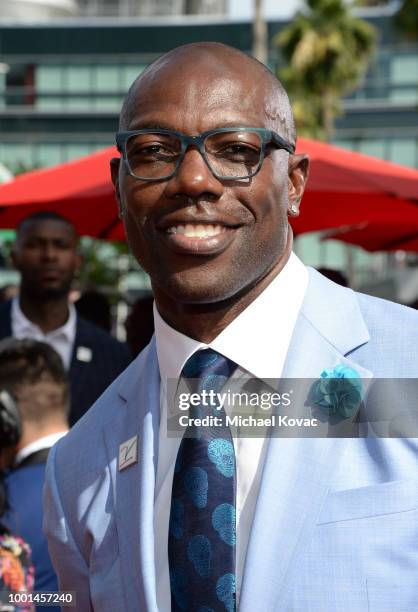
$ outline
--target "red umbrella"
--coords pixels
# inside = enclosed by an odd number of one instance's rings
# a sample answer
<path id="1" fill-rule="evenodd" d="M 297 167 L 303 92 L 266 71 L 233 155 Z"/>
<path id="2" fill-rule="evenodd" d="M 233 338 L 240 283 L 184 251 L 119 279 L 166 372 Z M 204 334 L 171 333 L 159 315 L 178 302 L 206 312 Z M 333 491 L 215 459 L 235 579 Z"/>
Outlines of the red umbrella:
<path id="1" fill-rule="evenodd" d="M 81 235 L 88 235 L 101 238 L 124 240 L 123 228 L 117 216 L 117 207 L 113 192 L 113 186 L 110 179 L 109 162 L 112 157 L 120 155 L 113 146 L 77 160 L 72 161 L 50 168 L 28 172 L 19 176 L 13 181 L 0 186 L 0 228 L 15 228 L 21 220 L 31 213 L 41 210 L 51 210 L 63 215 L 72 221 Z"/>
<path id="2" fill-rule="evenodd" d="M 324 240 L 338 240 L 361 247 L 369 252 L 402 250 L 409 251 L 418 251 L 418 220 L 405 221 L 401 218 L 396 221 L 391 223 L 365 223 L 349 227 L 342 227 L 336 231 L 332 231 L 322 238 Z"/>
<path id="3" fill-rule="evenodd" d="M 297 234 L 368 222 L 392 223 L 401 218 L 410 222 L 418 220 L 418 171 L 348 151 L 326 144 L 300 138 L 298 142 L 298 152 L 307 152 L 312 162 L 308 187 L 303 200 L 301 216 L 291 222 Z M 29 172 L 0 187 L 0 228 L 13 228 L 26 216 L 32 212 L 44 209 L 56 211 L 70 219 L 76 226 L 80 234 L 109 239 L 124 239 L 123 227 L 117 216 L 117 208 L 110 179 L 109 160 L 118 153 L 111 147 L 81 159 L 63 164 L 57 167 Z"/>
<path id="4" fill-rule="evenodd" d="M 401 218 L 418 223 L 418 171 L 357 153 L 341 149 L 328 144 L 302 139 L 298 139 L 298 152 L 307 152 L 311 159 L 311 171 L 306 191 L 303 199 L 300 216 L 291 223 L 297 234 L 309 231 L 317 231 L 344 226 L 349 226 L 367 223 L 377 223 L 392 224 Z"/>

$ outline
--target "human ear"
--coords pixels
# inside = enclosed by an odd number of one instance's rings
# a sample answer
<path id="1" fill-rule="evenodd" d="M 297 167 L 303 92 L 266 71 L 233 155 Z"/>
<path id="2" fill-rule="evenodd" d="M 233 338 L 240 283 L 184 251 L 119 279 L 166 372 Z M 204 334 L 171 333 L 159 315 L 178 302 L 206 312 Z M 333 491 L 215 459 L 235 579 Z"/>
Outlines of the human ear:
<path id="1" fill-rule="evenodd" d="M 16 241 L 15 241 L 10 252 L 10 256 L 12 263 L 13 267 L 17 270 L 19 270 L 19 262 L 18 257 L 17 246 Z"/>
<path id="2" fill-rule="evenodd" d="M 112 182 L 114 186 L 116 201 L 117 199 L 118 205 L 119 217 L 122 218 L 124 213 L 124 209 L 121 198 L 120 194 L 119 183 L 120 158 L 112 158 L 110 161 L 110 166 L 111 176 Z"/>
<path id="3" fill-rule="evenodd" d="M 288 177 L 288 215 L 295 217 L 299 215 L 300 202 L 304 192 L 309 173 L 309 157 L 305 154 L 294 154 L 289 156 Z"/>

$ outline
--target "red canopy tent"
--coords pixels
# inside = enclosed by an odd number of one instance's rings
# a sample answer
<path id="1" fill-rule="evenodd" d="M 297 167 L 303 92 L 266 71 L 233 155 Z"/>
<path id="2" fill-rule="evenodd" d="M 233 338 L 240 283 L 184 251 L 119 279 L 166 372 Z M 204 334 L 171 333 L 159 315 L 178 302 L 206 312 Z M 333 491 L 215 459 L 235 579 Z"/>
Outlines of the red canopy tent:
<path id="1" fill-rule="evenodd" d="M 32 171 L 21 175 L 12 181 L 0 186 L 0 228 L 15 228 L 23 218 L 32 213 L 41 210 L 50 210 L 61 214 L 72 221 L 80 234 L 109 239 L 124 240 L 123 228 L 117 216 L 117 207 L 110 178 L 109 162 L 111 158 L 120 155 L 113 146 L 82 158 L 50 168 Z"/>
<path id="2" fill-rule="evenodd" d="M 297 234 L 309 231 L 318 231 L 367 223 L 394 224 L 400 219 L 418 223 L 418 171 L 323 143 L 299 138 L 297 152 L 307 152 L 311 159 L 311 172 L 302 204 L 300 216 L 291 223 Z"/>
<path id="3" fill-rule="evenodd" d="M 366 223 L 340 228 L 335 231 L 328 232 L 322 239 L 325 240 L 337 240 L 361 247 L 369 252 L 405 250 L 406 251 L 418 251 L 418 222 L 415 220 L 407 221 L 400 217 L 396 222 L 388 223 Z"/>
<path id="4" fill-rule="evenodd" d="M 311 171 L 299 218 L 291 221 L 296 234 L 367 223 L 394 224 L 400 219 L 409 224 L 418 223 L 418 171 L 345 150 L 327 144 L 300 138 L 298 142 L 297 152 L 307 152 L 311 159 Z M 19 221 L 32 212 L 44 209 L 56 211 L 70 219 L 76 226 L 80 234 L 109 239 L 124 239 L 123 227 L 117 216 L 117 208 L 110 179 L 109 160 L 119 153 L 111 147 L 85 157 L 48 169 L 33 171 L 20 176 L 11 182 L 0 186 L 0 228 L 15 228 Z"/>

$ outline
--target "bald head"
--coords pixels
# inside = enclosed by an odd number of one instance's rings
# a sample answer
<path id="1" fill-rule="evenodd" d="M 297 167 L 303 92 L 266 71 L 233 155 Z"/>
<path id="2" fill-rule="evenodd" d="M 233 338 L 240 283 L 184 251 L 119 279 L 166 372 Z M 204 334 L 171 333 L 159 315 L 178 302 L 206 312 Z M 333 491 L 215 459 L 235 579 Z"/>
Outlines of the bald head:
<path id="1" fill-rule="evenodd" d="M 164 81 L 174 73 L 184 78 L 192 79 L 194 74 L 207 76 L 207 89 L 217 88 L 222 80 L 224 90 L 226 82 L 235 82 L 247 85 L 248 90 L 260 89 L 263 109 L 267 123 L 276 131 L 295 145 L 296 136 L 293 115 L 287 94 L 281 83 L 262 63 L 239 50 L 220 43 L 206 43 L 194 43 L 181 46 L 163 55 L 147 67 L 136 79 L 129 90 L 120 114 L 120 130 L 130 130 L 142 96 L 152 92 L 159 92 L 159 96 L 164 96 Z M 219 97 L 223 94 L 222 87 L 219 87 Z M 237 100 L 237 105 L 242 101 Z"/>

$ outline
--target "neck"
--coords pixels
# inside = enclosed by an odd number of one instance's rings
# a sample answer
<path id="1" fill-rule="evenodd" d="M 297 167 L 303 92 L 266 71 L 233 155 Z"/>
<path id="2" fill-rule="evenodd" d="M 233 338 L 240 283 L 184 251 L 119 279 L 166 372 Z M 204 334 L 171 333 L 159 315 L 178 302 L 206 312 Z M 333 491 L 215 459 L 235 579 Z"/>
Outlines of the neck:
<path id="1" fill-rule="evenodd" d="M 240 294 L 222 302 L 211 304 L 183 304 L 169 300 L 156 289 L 154 291 L 157 307 L 160 314 L 170 326 L 187 336 L 203 343 L 208 344 L 222 332 L 240 313 L 252 303 L 281 271 L 290 257 L 292 245 L 292 240 L 290 239 L 280 260 L 270 269 L 266 275 L 253 286 Z"/>
<path id="2" fill-rule="evenodd" d="M 50 332 L 64 325 L 68 319 L 69 314 L 68 303 L 68 296 L 66 295 L 51 299 L 38 299 L 27 295 L 22 289 L 19 298 L 19 305 L 24 315 L 33 323 L 39 326 L 44 333 Z"/>
<path id="3" fill-rule="evenodd" d="M 19 451 L 30 444 L 44 437 L 61 432 L 68 431 L 68 425 L 64 420 L 60 420 L 56 420 L 48 423 L 33 423 L 23 422 L 22 435 L 18 445 L 15 450 Z"/>

